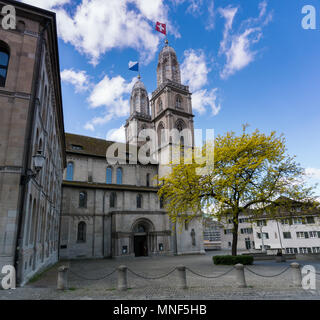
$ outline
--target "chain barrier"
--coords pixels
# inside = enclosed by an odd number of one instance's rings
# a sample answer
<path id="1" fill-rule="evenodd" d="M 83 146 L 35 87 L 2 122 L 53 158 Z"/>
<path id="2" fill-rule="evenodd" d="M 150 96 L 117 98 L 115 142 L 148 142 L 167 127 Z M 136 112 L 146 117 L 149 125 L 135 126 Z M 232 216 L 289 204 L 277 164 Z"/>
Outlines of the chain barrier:
<path id="1" fill-rule="evenodd" d="M 194 271 L 187 267 L 186 268 L 187 270 L 195 275 L 197 275 L 197 276 L 209 279 L 214 279 L 219 278 L 226 275 L 227 274 L 231 272 L 234 268 L 233 266 L 231 269 L 224 273 L 217 276 L 210 276 L 202 275 Z"/>
<path id="2" fill-rule="evenodd" d="M 129 268 L 128 267 L 128 271 L 132 273 L 134 275 L 141 278 L 148 280 L 155 280 L 163 278 L 168 276 L 174 272 L 177 268 L 175 268 L 167 273 L 163 275 L 156 277 L 152 277 L 144 276 L 135 272 Z"/>
<path id="3" fill-rule="evenodd" d="M 288 267 L 283 270 L 279 273 L 274 275 L 262 275 L 257 273 L 245 266 L 245 269 L 253 274 L 257 275 L 257 276 L 269 278 L 276 277 L 281 275 L 286 272 L 286 271 L 290 269 L 290 267 Z"/>
<path id="4" fill-rule="evenodd" d="M 112 275 L 113 274 L 118 270 L 116 269 L 115 269 L 110 273 L 102 277 L 98 278 L 88 278 L 84 276 L 82 276 L 69 269 L 69 272 L 76 276 L 77 277 L 84 280 L 95 281 L 102 280 Z"/>

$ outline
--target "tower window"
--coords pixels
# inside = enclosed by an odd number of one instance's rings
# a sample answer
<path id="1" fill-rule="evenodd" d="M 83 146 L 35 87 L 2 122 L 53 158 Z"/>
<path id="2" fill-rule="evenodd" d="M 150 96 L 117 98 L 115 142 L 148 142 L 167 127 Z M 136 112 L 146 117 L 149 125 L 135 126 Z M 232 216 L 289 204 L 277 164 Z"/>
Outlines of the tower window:
<path id="1" fill-rule="evenodd" d="M 87 206 L 87 193 L 85 192 L 80 192 L 79 195 L 79 207 L 82 208 L 86 208 Z"/>
<path id="2" fill-rule="evenodd" d="M 147 174 L 146 177 L 146 186 L 149 187 L 150 185 L 150 174 Z"/>
<path id="3" fill-rule="evenodd" d="M 113 191 L 110 195 L 110 208 L 115 208 L 116 206 L 116 193 L 114 192 Z"/>
<path id="4" fill-rule="evenodd" d="M 178 95 L 177 94 L 176 101 L 176 108 L 180 108 L 181 110 L 182 106 L 182 100 L 180 96 Z"/>
<path id="5" fill-rule="evenodd" d="M 6 80 L 8 67 L 10 55 L 9 48 L 6 43 L 5 43 L 1 41 L 0 44 L 0 87 L 5 87 Z"/>
<path id="6" fill-rule="evenodd" d="M 86 223 L 82 221 L 78 224 L 77 243 L 78 242 L 86 242 Z"/>
<path id="7" fill-rule="evenodd" d="M 108 184 L 112 184 L 112 167 L 111 169 L 110 167 L 106 169 L 106 183 Z"/>
<path id="8" fill-rule="evenodd" d="M 142 196 L 143 195 L 139 194 L 137 196 L 137 208 L 142 208 Z"/>
<path id="9" fill-rule="evenodd" d="M 117 168 L 117 184 L 122 184 L 122 175 L 123 171 L 122 173 L 122 168 Z"/>
<path id="10" fill-rule="evenodd" d="M 162 111 L 163 107 L 162 101 L 163 100 L 159 99 L 158 104 L 158 113 L 160 113 Z"/>
<path id="11" fill-rule="evenodd" d="M 73 172 L 74 166 L 73 162 L 68 162 L 67 167 L 67 171 L 66 180 L 71 181 L 73 181 Z"/>

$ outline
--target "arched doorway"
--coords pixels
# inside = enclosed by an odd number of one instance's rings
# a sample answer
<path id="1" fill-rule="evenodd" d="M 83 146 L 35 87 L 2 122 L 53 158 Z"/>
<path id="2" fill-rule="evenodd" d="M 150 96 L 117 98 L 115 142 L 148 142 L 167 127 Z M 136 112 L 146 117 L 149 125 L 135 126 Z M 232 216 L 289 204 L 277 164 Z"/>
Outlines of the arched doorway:
<path id="1" fill-rule="evenodd" d="M 153 230 L 153 224 L 149 221 L 145 219 L 138 219 L 134 224 L 132 229 L 133 233 L 133 246 L 135 257 L 149 256 L 150 245 L 150 241 L 148 233 Z"/>

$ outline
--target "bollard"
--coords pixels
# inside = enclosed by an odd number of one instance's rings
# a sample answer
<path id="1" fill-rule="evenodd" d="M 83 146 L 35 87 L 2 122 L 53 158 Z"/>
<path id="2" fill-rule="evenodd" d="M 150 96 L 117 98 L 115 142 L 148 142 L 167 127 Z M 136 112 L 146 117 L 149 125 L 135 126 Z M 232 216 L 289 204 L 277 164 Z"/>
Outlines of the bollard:
<path id="1" fill-rule="evenodd" d="M 122 265 L 118 267 L 118 290 L 124 291 L 128 289 L 127 280 L 127 267 L 123 265 Z"/>
<path id="2" fill-rule="evenodd" d="M 247 287 L 245 277 L 244 271 L 244 267 L 243 264 L 237 264 L 235 265 L 236 273 L 236 282 L 238 283 L 238 287 L 241 288 L 245 288 Z"/>
<path id="3" fill-rule="evenodd" d="M 57 289 L 60 290 L 64 290 L 68 289 L 68 272 L 69 268 L 66 266 L 62 266 L 58 268 L 58 272 Z"/>
<path id="4" fill-rule="evenodd" d="M 187 285 L 186 272 L 186 267 L 184 266 L 179 266 L 177 267 L 178 275 L 178 288 L 183 289 L 187 289 Z"/>
<path id="5" fill-rule="evenodd" d="M 291 263 L 292 276 L 293 284 L 294 287 L 302 287 L 302 278 L 301 271 L 299 263 Z"/>

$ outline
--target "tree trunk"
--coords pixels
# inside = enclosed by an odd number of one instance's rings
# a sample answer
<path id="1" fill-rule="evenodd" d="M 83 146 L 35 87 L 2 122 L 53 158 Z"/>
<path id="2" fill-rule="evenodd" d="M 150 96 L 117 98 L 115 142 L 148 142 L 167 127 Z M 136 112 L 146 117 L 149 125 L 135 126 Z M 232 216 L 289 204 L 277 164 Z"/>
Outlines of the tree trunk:
<path id="1" fill-rule="evenodd" d="M 233 230 L 233 234 L 232 249 L 232 256 L 236 256 L 237 254 L 237 250 L 238 234 L 238 217 L 236 217 L 233 222 L 233 226 L 234 226 Z"/>

